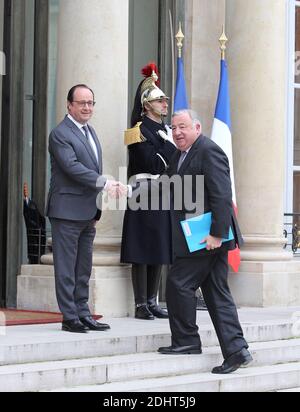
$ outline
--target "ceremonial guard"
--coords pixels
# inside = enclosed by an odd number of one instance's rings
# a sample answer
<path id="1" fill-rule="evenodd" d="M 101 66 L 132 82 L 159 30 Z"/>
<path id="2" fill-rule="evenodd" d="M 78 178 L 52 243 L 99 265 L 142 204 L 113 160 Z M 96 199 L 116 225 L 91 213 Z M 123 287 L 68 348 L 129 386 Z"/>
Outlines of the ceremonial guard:
<path id="1" fill-rule="evenodd" d="M 121 263 L 132 263 L 132 280 L 135 302 L 135 317 L 139 319 L 152 320 L 156 318 L 167 318 L 169 314 L 158 305 L 158 292 L 161 276 L 162 265 L 169 265 L 172 261 L 172 249 L 170 211 L 159 208 L 155 210 L 151 209 L 151 201 L 149 201 L 149 209 L 145 210 L 141 208 L 137 210 L 130 207 L 130 201 L 124 217 L 121 254 Z M 125 132 L 125 143 L 128 147 L 129 156 L 128 177 L 136 182 L 138 187 L 141 182 L 149 189 L 149 200 L 151 196 L 150 189 L 151 183 L 167 170 L 170 159 L 176 150 L 168 129 L 165 125 L 163 120 L 168 114 L 168 98 L 158 86 L 158 72 L 155 64 L 151 63 L 141 71 L 145 78 L 140 84 L 137 90 L 131 120 L 131 128 Z"/>

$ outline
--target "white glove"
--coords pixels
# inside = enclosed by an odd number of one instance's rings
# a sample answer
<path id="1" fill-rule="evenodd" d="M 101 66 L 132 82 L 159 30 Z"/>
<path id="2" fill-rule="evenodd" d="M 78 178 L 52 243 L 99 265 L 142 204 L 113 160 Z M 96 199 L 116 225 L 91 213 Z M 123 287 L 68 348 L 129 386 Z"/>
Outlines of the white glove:
<path id="1" fill-rule="evenodd" d="M 158 131 L 159 134 L 162 139 L 169 142 L 175 146 L 176 146 L 173 139 L 172 133 L 172 129 L 166 125 L 165 128 L 167 129 L 167 133 L 161 130 Z"/>

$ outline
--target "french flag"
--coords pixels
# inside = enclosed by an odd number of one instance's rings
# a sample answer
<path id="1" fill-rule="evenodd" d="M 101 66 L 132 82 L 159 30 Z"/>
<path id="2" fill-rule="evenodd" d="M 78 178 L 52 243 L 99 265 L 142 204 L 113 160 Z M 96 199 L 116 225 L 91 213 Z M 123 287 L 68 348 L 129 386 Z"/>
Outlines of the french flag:
<path id="1" fill-rule="evenodd" d="M 211 138 L 214 142 L 220 146 L 227 156 L 229 161 L 231 182 L 232 184 L 232 199 L 235 213 L 237 217 L 237 206 L 235 186 L 234 176 L 232 148 L 231 125 L 230 100 L 228 74 L 228 68 L 226 60 L 221 60 L 221 72 L 219 90 Z M 237 246 L 236 250 L 229 251 L 228 262 L 234 272 L 238 273 L 241 258 L 240 257 L 240 250 Z"/>
<path id="2" fill-rule="evenodd" d="M 188 102 L 186 88 L 185 78 L 184 71 L 184 65 L 182 57 L 178 57 L 177 62 L 177 76 L 176 89 L 174 101 L 174 112 L 176 112 L 180 110 L 189 109 Z"/>

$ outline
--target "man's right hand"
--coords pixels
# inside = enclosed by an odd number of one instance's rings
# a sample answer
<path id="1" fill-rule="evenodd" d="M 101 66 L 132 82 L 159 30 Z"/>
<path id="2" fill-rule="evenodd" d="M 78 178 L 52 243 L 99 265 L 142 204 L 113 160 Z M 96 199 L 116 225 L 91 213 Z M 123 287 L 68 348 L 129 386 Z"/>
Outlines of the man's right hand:
<path id="1" fill-rule="evenodd" d="M 117 181 L 109 180 L 108 179 L 104 188 L 104 191 L 108 192 L 108 194 L 111 198 L 116 199 L 120 198 L 121 197 L 127 196 L 127 192 L 128 190 L 127 186 L 126 186 L 121 183 Z"/>

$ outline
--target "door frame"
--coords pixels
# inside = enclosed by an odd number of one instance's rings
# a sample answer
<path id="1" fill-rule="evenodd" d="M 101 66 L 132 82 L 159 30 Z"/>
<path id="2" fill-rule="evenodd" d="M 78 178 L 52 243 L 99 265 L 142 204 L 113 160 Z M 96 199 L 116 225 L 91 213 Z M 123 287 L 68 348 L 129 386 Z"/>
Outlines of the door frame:
<path id="1" fill-rule="evenodd" d="M 3 78 L 2 93 L 1 155 L 0 162 L 1 199 L 0 206 L 0 307 L 16 307 L 17 301 L 17 277 L 20 273 L 22 261 L 23 199 L 22 193 L 23 185 L 23 130 L 24 108 L 24 73 L 23 69 L 25 62 L 25 13 L 26 1 L 12 0 L 5 0 L 4 7 L 4 26 L 3 47 L 6 58 L 6 74 Z M 48 32 L 48 0 L 37 0 L 35 4 L 35 27 L 34 92 L 32 98 L 34 102 L 33 129 L 32 193 L 37 200 L 39 207 L 44 208 L 47 155 L 46 149 L 47 113 L 47 98 Z"/>
<path id="2" fill-rule="evenodd" d="M 24 40 L 24 24 L 25 2 L 18 2 L 14 0 L 5 0 L 4 7 L 4 38 L 3 42 L 6 59 L 6 75 L 3 79 L 2 94 L 1 161 L 0 177 L 1 183 L 1 193 L 2 201 L 0 207 L 0 228 L 1 232 L 0 245 L 1 301 L 2 306 L 14 307 L 16 299 L 17 275 L 19 268 L 21 252 L 22 208 L 22 159 L 23 147 L 22 143 L 23 129 L 23 100 L 19 97 L 23 95 Z"/>

